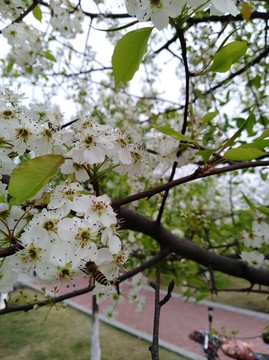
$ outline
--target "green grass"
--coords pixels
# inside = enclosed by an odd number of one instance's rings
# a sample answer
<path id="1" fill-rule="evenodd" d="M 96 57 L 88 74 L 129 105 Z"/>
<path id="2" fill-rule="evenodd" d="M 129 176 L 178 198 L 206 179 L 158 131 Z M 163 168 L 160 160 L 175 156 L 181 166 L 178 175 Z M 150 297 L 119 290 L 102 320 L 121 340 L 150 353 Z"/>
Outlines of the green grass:
<path id="1" fill-rule="evenodd" d="M 71 308 L 60 309 L 44 307 L 37 310 L 32 310 L 28 312 L 23 312 L 11 313 L 0 316 L 0 348 L 1 360 L 85 360 L 90 358 L 90 339 L 91 319 L 90 317 Z M 149 343 L 118 330 L 101 322 L 100 326 L 102 355 L 102 360 L 146 360 L 151 359 L 151 355 L 148 349 Z M 160 348 L 160 359 L 165 360 L 179 360 L 183 358 L 178 355 Z M 27 289 L 26 293 L 31 300 L 34 292 Z"/>
<path id="2" fill-rule="evenodd" d="M 208 298 L 209 300 L 213 300 L 222 303 L 243 308 L 262 312 L 269 313 L 269 309 L 268 294 L 262 294 L 247 292 L 227 292 L 223 291 L 218 293 L 218 294 Z M 247 281 L 239 278 L 234 277 L 230 277 L 226 276 L 229 282 L 229 288 L 233 289 L 238 288 L 247 288 L 251 285 Z M 254 289 L 262 289 L 263 287 L 255 286 Z M 265 286 L 264 289 L 269 290 Z"/>

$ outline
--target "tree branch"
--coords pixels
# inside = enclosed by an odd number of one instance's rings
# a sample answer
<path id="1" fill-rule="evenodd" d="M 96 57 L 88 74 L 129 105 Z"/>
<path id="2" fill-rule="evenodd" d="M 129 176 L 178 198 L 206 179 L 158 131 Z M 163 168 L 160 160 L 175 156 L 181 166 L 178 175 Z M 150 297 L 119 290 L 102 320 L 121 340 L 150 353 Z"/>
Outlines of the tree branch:
<path id="1" fill-rule="evenodd" d="M 51 304 L 55 304 L 74 297 L 77 296 L 87 293 L 93 290 L 95 286 L 93 285 L 85 288 L 79 289 L 57 297 L 50 296 L 49 299 L 41 301 L 37 301 L 33 303 L 14 306 L 11 306 L 7 305 L 4 309 L 0 309 L 0 315 L 2 315 L 13 312 L 23 311 L 27 311 L 32 310 L 35 306 L 42 307 Z"/>
<path id="2" fill-rule="evenodd" d="M 149 198 L 166 190 L 191 181 L 198 179 L 230 172 L 232 171 L 260 167 L 265 167 L 269 166 L 269 160 L 264 161 L 254 161 L 236 162 L 227 166 L 219 167 L 220 168 L 215 168 L 209 171 L 205 171 L 201 168 L 197 168 L 192 174 L 181 178 L 176 180 L 170 181 L 166 183 L 135 194 L 124 198 L 117 199 L 112 202 L 112 207 L 117 208 L 123 205 L 145 198 Z"/>
<path id="3" fill-rule="evenodd" d="M 120 283 L 130 278 L 146 269 L 147 269 L 158 263 L 162 260 L 169 254 L 170 254 L 170 249 L 161 249 L 159 253 L 155 256 L 149 260 L 142 264 L 136 268 L 123 274 L 117 278 L 117 283 Z"/>
<path id="4" fill-rule="evenodd" d="M 159 267 L 157 268 L 156 283 L 154 284 L 152 283 L 150 284 L 153 288 L 155 292 L 155 301 L 154 312 L 153 331 L 152 345 L 149 347 L 150 353 L 151 351 L 152 360 L 158 360 L 159 358 L 159 331 L 160 317 L 160 313 L 161 307 L 159 298 L 160 296 L 160 271 Z"/>
<path id="5" fill-rule="evenodd" d="M 123 219 L 126 230 L 127 229 L 140 232 L 156 240 L 160 245 L 162 249 L 171 253 L 175 253 L 186 259 L 191 260 L 207 268 L 211 267 L 212 270 L 219 271 L 225 274 L 241 278 L 246 280 L 253 284 L 257 284 L 269 286 L 269 271 L 261 268 L 257 269 L 250 266 L 240 260 L 232 259 L 226 256 L 216 254 L 200 247 L 191 242 L 185 240 L 178 237 L 160 225 L 156 227 L 156 222 L 151 220 L 146 217 L 126 208 L 121 207 L 119 210 L 119 217 Z"/>

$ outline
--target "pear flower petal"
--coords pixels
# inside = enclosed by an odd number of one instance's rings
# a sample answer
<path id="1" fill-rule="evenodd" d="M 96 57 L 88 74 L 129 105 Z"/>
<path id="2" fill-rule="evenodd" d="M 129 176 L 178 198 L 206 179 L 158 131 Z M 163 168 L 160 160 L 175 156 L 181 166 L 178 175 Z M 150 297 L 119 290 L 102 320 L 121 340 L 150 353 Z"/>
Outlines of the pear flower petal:
<path id="1" fill-rule="evenodd" d="M 238 15 L 239 13 L 239 11 L 235 4 L 236 3 L 232 0 L 212 0 L 211 14 L 221 15 L 222 14 L 229 13 L 234 16 Z"/>
<path id="2" fill-rule="evenodd" d="M 131 15 L 136 16 L 139 21 L 148 21 L 150 18 L 158 30 L 161 30 L 166 27 L 169 23 L 169 17 L 177 17 L 181 12 L 184 1 L 176 0 L 143 0 L 145 1 L 137 0 L 126 0 L 125 4 L 127 12 Z"/>

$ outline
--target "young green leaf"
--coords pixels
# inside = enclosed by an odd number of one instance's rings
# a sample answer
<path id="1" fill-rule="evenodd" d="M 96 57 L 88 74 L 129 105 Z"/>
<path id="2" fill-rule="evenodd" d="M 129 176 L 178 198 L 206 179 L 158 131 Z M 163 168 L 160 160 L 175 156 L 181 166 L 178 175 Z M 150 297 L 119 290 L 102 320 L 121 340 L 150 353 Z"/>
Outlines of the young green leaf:
<path id="1" fill-rule="evenodd" d="M 49 154 L 50 155 L 45 155 L 34 158 L 24 163 L 12 172 L 8 188 L 9 195 L 15 198 L 15 203 L 20 203 L 33 197 L 51 180 L 54 175 L 56 175 L 60 167 L 64 163 L 65 158 L 59 155 L 55 155 Z"/>
<path id="2" fill-rule="evenodd" d="M 212 111 L 214 112 L 209 112 L 204 115 L 200 120 L 200 121 L 202 124 L 206 124 L 208 123 L 215 118 L 215 117 L 218 113 L 218 111 Z"/>
<path id="3" fill-rule="evenodd" d="M 40 6 L 36 5 L 33 10 L 32 13 L 33 11 L 33 16 L 39 21 L 41 22 L 42 20 L 42 12 Z"/>
<path id="4" fill-rule="evenodd" d="M 265 149 L 265 148 L 269 147 L 269 139 L 264 139 L 256 138 L 258 139 L 254 139 L 253 142 L 246 144 L 240 146 L 243 148 L 255 148 L 261 150 Z"/>
<path id="5" fill-rule="evenodd" d="M 251 113 L 248 117 L 243 123 L 240 127 L 235 133 L 234 135 L 225 142 L 221 148 L 221 150 L 223 150 L 232 144 L 235 140 L 235 139 L 239 137 L 242 132 L 247 126 L 247 125 L 250 120 L 252 116 L 253 112 L 251 112 Z"/>
<path id="6" fill-rule="evenodd" d="M 249 20 L 251 17 L 251 8 L 250 4 L 244 1 L 242 3 L 241 10 L 241 14 L 244 20 Z"/>
<path id="7" fill-rule="evenodd" d="M 251 209 L 253 211 L 257 210 L 256 209 L 256 207 L 254 203 L 243 193 L 242 194 L 244 199 L 248 205 Z"/>
<path id="8" fill-rule="evenodd" d="M 252 211 L 256 211 L 256 210 L 268 216 L 269 214 L 269 208 L 265 206 L 255 206 L 255 205 L 251 200 L 247 198 L 245 194 L 243 192 L 243 195 L 244 199 L 251 209 Z"/>
<path id="9" fill-rule="evenodd" d="M 160 132 L 173 138 L 177 140 L 182 141 L 193 144 L 198 147 L 199 147 L 199 144 L 194 140 L 180 133 L 168 126 L 154 126 L 153 128 Z"/>
<path id="10" fill-rule="evenodd" d="M 236 148 L 227 150 L 223 157 L 228 160 L 241 161 L 249 161 L 260 157 L 267 154 L 267 153 L 260 150 L 256 148 L 250 148 L 252 147 L 247 148 L 243 147 L 238 147 Z"/>
<path id="11" fill-rule="evenodd" d="M 221 72 L 226 72 L 230 69 L 232 65 L 238 61 L 242 56 L 244 56 L 247 50 L 247 42 L 245 41 L 234 41 L 220 48 L 216 53 L 214 58 L 213 63 L 209 69 L 206 71 Z"/>
<path id="12" fill-rule="evenodd" d="M 265 206 L 260 206 L 256 207 L 257 210 L 262 213 L 268 216 L 269 216 L 269 208 Z"/>
<path id="13" fill-rule="evenodd" d="M 206 149 L 204 150 L 200 150 L 196 152 L 196 155 L 200 155 L 203 159 L 205 164 L 206 164 L 211 156 L 212 155 L 219 149 Z"/>
<path id="14" fill-rule="evenodd" d="M 269 128 L 266 128 L 259 137 L 260 139 L 264 139 L 269 137 Z"/>
<path id="15" fill-rule="evenodd" d="M 52 61 L 54 62 L 58 61 L 56 59 L 48 49 L 44 54 L 47 59 Z"/>
<path id="16" fill-rule="evenodd" d="M 9 60 L 8 64 L 6 69 L 7 73 L 11 73 L 10 72 L 12 69 L 15 62 L 14 60 Z"/>
<path id="17" fill-rule="evenodd" d="M 115 85 L 118 86 L 122 82 L 127 82 L 132 79 L 135 73 L 139 68 L 141 62 L 147 50 L 147 44 L 153 27 L 147 27 L 136 30 L 130 32 L 126 34 L 120 39 L 116 45 L 112 56 L 112 60 L 113 74 L 115 81 Z"/>

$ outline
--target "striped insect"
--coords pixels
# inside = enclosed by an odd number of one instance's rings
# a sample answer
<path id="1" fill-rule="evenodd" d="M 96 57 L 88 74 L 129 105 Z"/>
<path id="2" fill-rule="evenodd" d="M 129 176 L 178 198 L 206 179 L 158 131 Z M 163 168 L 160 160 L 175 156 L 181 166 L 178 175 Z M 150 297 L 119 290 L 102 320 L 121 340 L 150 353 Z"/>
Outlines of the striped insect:
<path id="1" fill-rule="evenodd" d="M 89 285 L 89 286 L 94 285 L 94 283 L 95 281 L 102 285 L 106 286 L 109 283 L 105 275 L 100 271 L 98 267 L 93 261 L 88 261 L 85 266 L 82 270 L 85 273 L 90 276 Z"/>

